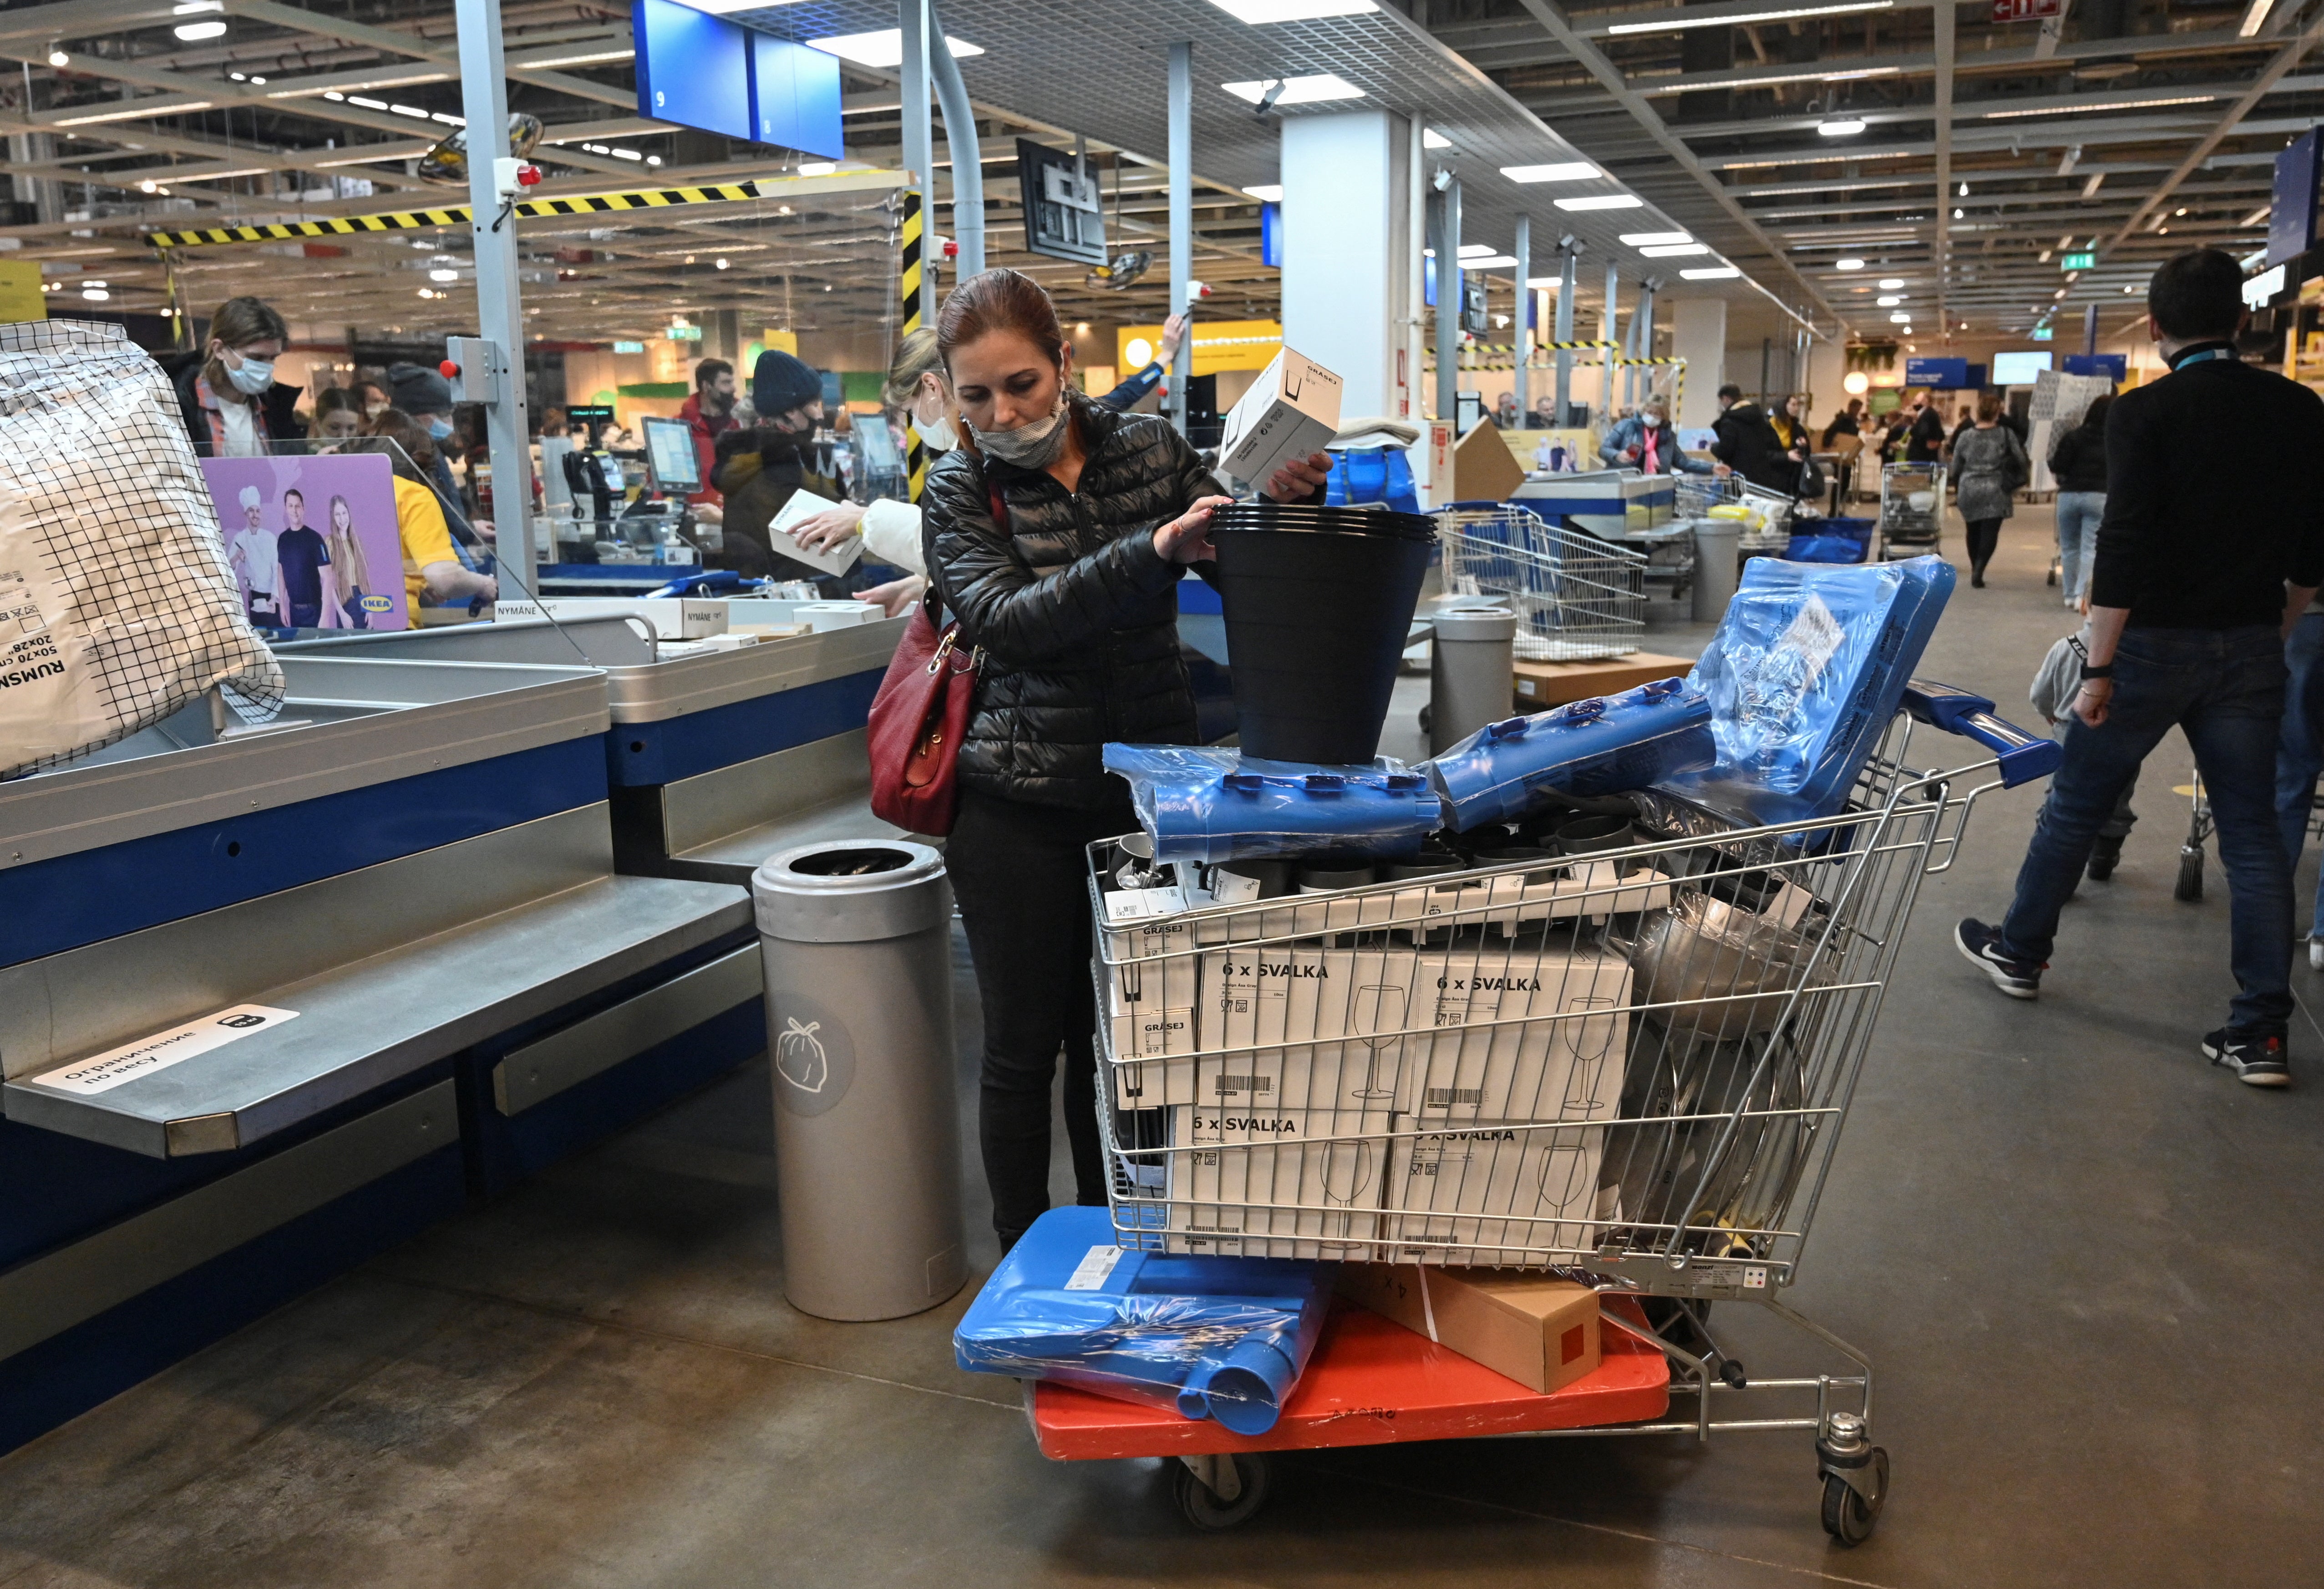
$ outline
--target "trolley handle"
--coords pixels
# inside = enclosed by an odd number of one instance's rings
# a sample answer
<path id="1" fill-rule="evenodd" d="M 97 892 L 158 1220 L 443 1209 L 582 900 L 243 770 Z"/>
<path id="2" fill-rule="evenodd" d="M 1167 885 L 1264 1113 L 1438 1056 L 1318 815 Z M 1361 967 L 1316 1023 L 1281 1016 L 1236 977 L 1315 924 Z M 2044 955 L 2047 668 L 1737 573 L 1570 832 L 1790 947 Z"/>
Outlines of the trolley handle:
<path id="1" fill-rule="evenodd" d="M 1995 701 L 1950 685 L 1916 678 L 1909 682 L 1901 698 L 1904 708 L 1915 720 L 1970 739 L 1997 753 L 2004 788 L 2015 788 L 2052 773 L 2061 761 L 2062 752 L 2055 741 L 2018 728 L 1995 715 Z"/>
<path id="2" fill-rule="evenodd" d="M 745 581 L 738 570 L 716 569 L 701 571 L 682 576 L 649 593 L 647 599 L 672 597 L 705 594 L 715 590 L 740 587 Z"/>

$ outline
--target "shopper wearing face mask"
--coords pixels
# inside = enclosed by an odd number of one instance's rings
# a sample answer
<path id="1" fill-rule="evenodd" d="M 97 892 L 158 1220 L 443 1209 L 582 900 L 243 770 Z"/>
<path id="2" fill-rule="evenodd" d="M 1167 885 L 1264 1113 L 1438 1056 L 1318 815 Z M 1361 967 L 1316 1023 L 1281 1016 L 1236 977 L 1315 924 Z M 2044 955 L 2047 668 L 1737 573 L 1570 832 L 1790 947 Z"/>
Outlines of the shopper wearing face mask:
<path id="1" fill-rule="evenodd" d="M 802 547 L 826 551 L 859 533 L 864 543 L 864 556 L 876 562 L 907 570 L 906 577 L 855 592 L 857 599 L 879 605 L 891 616 L 905 612 L 926 590 L 921 513 L 918 505 L 884 498 L 867 504 L 839 503 L 797 525 L 796 535 Z M 883 406 L 905 416 L 912 437 L 930 462 L 956 446 L 956 411 L 940 356 L 936 329 L 923 327 L 904 337 L 882 390 Z"/>
<path id="2" fill-rule="evenodd" d="M 367 427 L 376 421 L 380 416 L 392 408 L 392 402 L 386 390 L 380 383 L 368 379 L 360 379 L 350 389 L 356 400 Z"/>
<path id="3" fill-rule="evenodd" d="M 707 358 L 697 364 L 694 374 L 694 392 L 679 408 L 678 417 L 687 423 L 694 442 L 703 489 L 688 496 L 690 503 L 718 503 L 718 491 L 710 483 L 716 466 L 715 439 L 736 426 L 733 411 L 738 393 L 733 365 L 724 359 Z"/>
<path id="4" fill-rule="evenodd" d="M 761 422 L 749 428 L 738 427 L 716 438 L 714 484 L 724 495 L 723 549 L 709 557 L 713 566 L 733 568 L 748 577 L 813 581 L 827 596 L 844 596 L 853 587 L 851 578 L 825 577 L 811 566 L 773 551 L 768 525 L 797 492 L 804 490 L 835 503 L 844 496 L 825 448 L 815 437 L 824 415 L 822 378 L 816 371 L 788 353 L 771 349 L 761 355 L 753 370 L 752 397 Z"/>
<path id="5" fill-rule="evenodd" d="M 273 370 L 290 338 L 287 326 L 277 310 L 254 297 L 227 300 L 212 316 L 201 356 L 180 356 L 165 362 L 180 402 L 182 418 L 198 457 L 265 457 L 272 440 L 299 439 L 305 431 L 294 412 L 300 388 L 274 382 Z"/>
<path id="6" fill-rule="evenodd" d="M 450 468 L 447 446 L 456 433 L 452 417 L 455 402 L 448 381 L 436 369 L 410 363 L 391 364 L 387 373 L 394 399 L 392 411 L 406 416 L 427 435 L 434 448 L 433 482 L 445 498 L 456 503 L 460 500 L 459 488 Z"/>
<path id="7" fill-rule="evenodd" d="M 960 445 L 932 467 L 921 501 L 930 571 L 964 642 L 985 655 L 958 762 L 960 805 L 945 858 L 977 973 L 984 1028 L 980 1132 L 996 1228 L 1005 1249 L 1049 1206 L 1051 1090 L 1061 1049 L 1066 1056 L 1065 1109 L 1079 1203 L 1103 1204 L 1106 1182 L 1096 1118 L 1086 845 L 1136 828 L 1126 786 L 1102 768 L 1104 743 L 1192 743 L 1195 704 L 1178 653 L 1176 589 L 1185 567 L 1208 559 L 1211 513 L 1229 499 L 1184 438 L 1160 418 L 1117 414 L 1072 387 L 1072 357 L 1049 297 L 1028 276 L 997 269 L 962 282 L 942 308 L 937 343 L 960 414 Z M 1280 470 L 1263 488 L 1278 502 L 1320 501 L 1330 459 L 1319 453 Z"/>

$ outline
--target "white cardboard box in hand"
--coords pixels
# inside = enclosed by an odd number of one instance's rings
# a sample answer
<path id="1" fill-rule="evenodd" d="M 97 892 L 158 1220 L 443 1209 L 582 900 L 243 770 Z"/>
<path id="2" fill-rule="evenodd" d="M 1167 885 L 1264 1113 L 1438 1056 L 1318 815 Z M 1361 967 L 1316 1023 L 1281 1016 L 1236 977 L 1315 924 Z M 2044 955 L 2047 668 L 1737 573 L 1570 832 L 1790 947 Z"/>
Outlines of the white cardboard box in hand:
<path id="1" fill-rule="evenodd" d="M 794 537 L 795 529 L 810 518 L 840 505 L 803 489 L 795 491 L 769 524 L 776 554 L 793 559 L 832 577 L 848 572 L 859 559 L 864 546 L 860 534 L 852 536 L 829 551 L 811 550 L 801 546 Z"/>
<path id="2" fill-rule="evenodd" d="M 1276 471 L 1288 462 L 1323 450 L 1338 432 L 1343 389 L 1342 377 L 1286 346 L 1230 411 L 1224 423 L 1220 451 L 1220 472 L 1261 490 Z"/>

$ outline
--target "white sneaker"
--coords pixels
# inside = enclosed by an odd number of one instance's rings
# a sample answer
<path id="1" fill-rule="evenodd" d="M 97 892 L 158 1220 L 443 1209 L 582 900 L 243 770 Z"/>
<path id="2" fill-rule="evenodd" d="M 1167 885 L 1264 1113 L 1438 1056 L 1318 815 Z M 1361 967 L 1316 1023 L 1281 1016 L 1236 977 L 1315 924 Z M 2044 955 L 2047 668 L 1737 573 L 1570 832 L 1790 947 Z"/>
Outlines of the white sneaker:
<path id="1" fill-rule="evenodd" d="M 2077 609 L 2080 604 L 2078 596 L 2067 596 L 2062 603 L 2063 606 L 2069 610 Z"/>
<path id="2" fill-rule="evenodd" d="M 2324 939 L 2312 937 L 2308 940 L 2308 957 L 2311 971 L 2324 972 Z"/>

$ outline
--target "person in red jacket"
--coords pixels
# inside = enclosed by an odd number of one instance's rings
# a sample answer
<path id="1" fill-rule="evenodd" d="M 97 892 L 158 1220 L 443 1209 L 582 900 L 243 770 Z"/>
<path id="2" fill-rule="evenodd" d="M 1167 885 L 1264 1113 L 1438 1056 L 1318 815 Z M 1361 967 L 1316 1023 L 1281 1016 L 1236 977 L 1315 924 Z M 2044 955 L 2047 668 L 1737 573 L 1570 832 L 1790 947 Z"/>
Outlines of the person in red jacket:
<path id="1" fill-rule="evenodd" d="M 724 359 L 708 358 L 696 365 L 694 376 L 695 391 L 681 406 L 678 416 L 688 422 L 698 459 L 702 488 L 687 499 L 695 503 L 720 503 L 720 494 L 710 485 L 715 462 L 715 439 L 738 424 L 733 413 L 737 388 L 732 365 Z"/>

